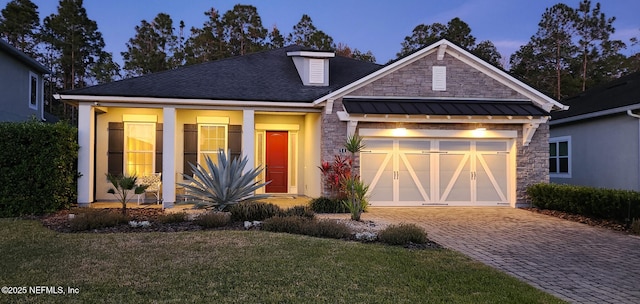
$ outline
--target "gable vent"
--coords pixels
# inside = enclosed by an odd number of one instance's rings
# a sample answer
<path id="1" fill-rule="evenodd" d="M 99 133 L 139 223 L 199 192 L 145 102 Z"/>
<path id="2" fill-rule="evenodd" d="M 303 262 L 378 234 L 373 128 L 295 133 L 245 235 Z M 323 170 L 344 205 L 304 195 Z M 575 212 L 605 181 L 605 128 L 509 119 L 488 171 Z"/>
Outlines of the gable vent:
<path id="1" fill-rule="evenodd" d="M 304 85 L 309 86 L 329 86 L 329 59 L 335 57 L 335 53 L 331 52 L 313 51 L 296 51 L 294 52 L 288 52 L 287 55 L 292 58 L 298 73 Z"/>

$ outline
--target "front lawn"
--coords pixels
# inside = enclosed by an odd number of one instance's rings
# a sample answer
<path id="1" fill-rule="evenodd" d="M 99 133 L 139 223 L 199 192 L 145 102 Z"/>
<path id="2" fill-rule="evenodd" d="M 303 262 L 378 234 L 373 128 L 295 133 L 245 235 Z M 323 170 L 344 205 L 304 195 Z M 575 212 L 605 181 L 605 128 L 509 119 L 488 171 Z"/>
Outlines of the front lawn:
<path id="1" fill-rule="evenodd" d="M 36 221 L 0 219 L 0 286 L 59 286 L 66 291 L 70 288 L 77 288 L 79 294 L 0 294 L 0 302 L 59 303 L 139 303 L 143 302 L 262 303 L 286 302 L 291 303 L 529 303 L 561 303 L 561 301 L 522 282 L 449 250 L 409 250 L 404 248 L 258 231 L 205 231 L 166 233 L 67 234 L 50 231 Z"/>

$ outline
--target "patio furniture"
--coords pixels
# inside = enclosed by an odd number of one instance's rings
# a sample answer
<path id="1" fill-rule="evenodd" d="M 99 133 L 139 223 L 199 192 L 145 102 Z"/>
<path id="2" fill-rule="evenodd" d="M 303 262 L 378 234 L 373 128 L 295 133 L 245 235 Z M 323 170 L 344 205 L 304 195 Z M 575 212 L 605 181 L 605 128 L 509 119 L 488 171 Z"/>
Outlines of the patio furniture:
<path id="1" fill-rule="evenodd" d="M 160 197 L 162 183 L 161 178 L 161 173 L 154 173 L 150 175 L 145 175 L 138 178 L 136 183 L 139 185 L 147 185 L 148 187 L 146 188 L 144 193 L 138 194 L 137 202 L 139 206 L 142 200 L 143 204 L 146 198 L 146 194 L 149 193 L 153 194 L 156 198 L 157 205 L 158 203 L 159 205 L 161 200 Z"/>

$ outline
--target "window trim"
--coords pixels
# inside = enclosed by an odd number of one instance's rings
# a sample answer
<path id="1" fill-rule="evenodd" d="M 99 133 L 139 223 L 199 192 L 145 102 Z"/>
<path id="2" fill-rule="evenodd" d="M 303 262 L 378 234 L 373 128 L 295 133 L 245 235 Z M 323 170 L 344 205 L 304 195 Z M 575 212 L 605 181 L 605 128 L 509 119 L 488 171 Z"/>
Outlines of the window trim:
<path id="1" fill-rule="evenodd" d="M 156 133 L 156 122 L 151 122 L 125 121 L 123 128 L 123 138 L 124 142 L 123 147 L 123 175 L 131 175 L 131 172 L 128 172 L 127 167 L 128 160 L 127 157 L 130 151 L 127 142 L 128 130 L 128 126 L 133 124 L 136 125 L 151 125 L 153 130 L 152 135 L 153 138 L 152 141 L 153 146 L 151 150 L 144 152 L 152 154 L 152 165 L 151 163 L 152 172 L 150 173 L 155 173 L 156 163 L 156 137 L 155 139 Z M 136 172 L 137 177 L 142 176 Z"/>
<path id="2" fill-rule="evenodd" d="M 28 84 L 29 88 L 28 93 L 28 104 L 30 109 L 37 110 L 39 107 L 39 101 L 41 93 L 39 91 L 39 86 L 40 80 L 37 74 L 30 71 L 29 70 Z M 32 78 L 35 78 L 35 103 L 32 103 L 32 92 L 34 88 L 33 87 Z"/>
<path id="3" fill-rule="evenodd" d="M 567 150 L 568 168 L 568 173 L 554 172 L 549 172 L 549 177 L 554 178 L 572 178 L 572 147 L 571 136 L 561 136 L 557 137 L 549 138 L 548 144 L 556 143 L 556 147 L 560 142 L 567 142 Z M 559 157 L 557 154 L 554 159 L 558 159 Z M 553 158 L 549 154 L 549 159 Z"/>
<path id="4" fill-rule="evenodd" d="M 201 142 L 201 128 L 207 126 L 224 127 L 224 152 L 227 153 L 228 151 L 229 142 L 228 136 L 229 138 L 228 131 L 228 124 L 220 123 L 198 123 L 197 126 L 197 162 L 202 165 L 206 167 L 205 161 L 202 157 Z M 227 155 L 229 157 L 231 156 Z"/>

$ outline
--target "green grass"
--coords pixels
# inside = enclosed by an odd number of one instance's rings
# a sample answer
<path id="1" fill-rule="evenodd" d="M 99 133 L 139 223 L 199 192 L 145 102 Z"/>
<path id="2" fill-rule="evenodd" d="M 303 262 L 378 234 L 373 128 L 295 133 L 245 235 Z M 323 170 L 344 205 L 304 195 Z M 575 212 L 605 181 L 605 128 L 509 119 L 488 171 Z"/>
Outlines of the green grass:
<path id="1" fill-rule="evenodd" d="M 409 250 L 397 247 L 256 231 L 208 231 L 168 233 L 93 234 L 89 233 L 63 234 L 47 230 L 35 221 L 0 219 L 0 286 L 57 286 L 79 288 L 78 295 L 0 295 L 0 302 L 59 303 L 88 303 L 92 302 L 121 303 L 141 302 L 262 303 L 425 303 L 560 303 L 561 301 L 520 281 L 449 250 Z"/>

